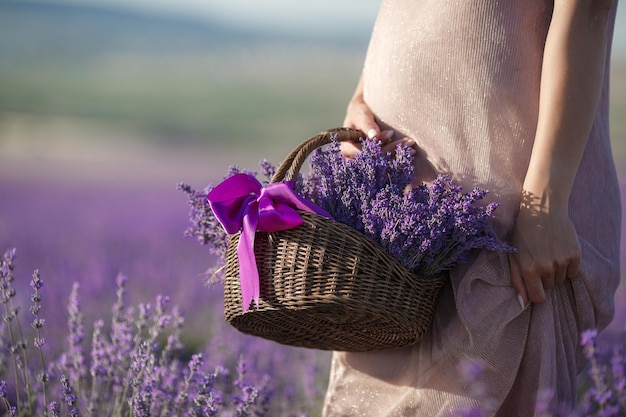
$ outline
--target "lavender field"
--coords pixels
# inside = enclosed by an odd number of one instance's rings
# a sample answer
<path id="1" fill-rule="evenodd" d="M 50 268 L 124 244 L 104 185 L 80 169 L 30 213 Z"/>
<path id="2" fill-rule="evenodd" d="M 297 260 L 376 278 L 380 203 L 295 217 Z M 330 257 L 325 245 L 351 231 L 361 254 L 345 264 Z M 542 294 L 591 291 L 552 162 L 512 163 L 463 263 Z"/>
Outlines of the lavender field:
<path id="1" fill-rule="evenodd" d="M 31 274 L 38 268 L 44 284 L 41 290 L 41 315 L 46 319 L 42 332 L 46 340 L 44 348 L 47 357 L 54 358 L 68 348 L 72 334 L 68 327 L 70 297 L 75 282 L 85 329 L 81 338 L 84 350 L 90 346 L 94 322 L 111 320 L 119 274 L 125 277 L 126 306 L 151 306 L 155 311 L 157 296 L 170 296 L 170 306 L 178 306 L 184 312 L 185 324 L 180 336 L 181 347 L 178 355 L 183 361 L 200 352 L 209 370 L 221 365 L 235 372 L 240 356 L 246 361 L 248 379 L 258 385 L 269 374 L 273 391 L 264 393 L 274 399 L 270 415 L 299 415 L 306 412 L 314 416 L 323 393 L 329 357 L 327 353 L 289 348 L 241 335 L 223 322 L 221 288 L 206 287 L 204 272 L 213 262 L 205 249 L 182 235 L 188 221 L 185 195 L 176 189 L 176 182 L 145 177 L 123 180 L 102 176 L 95 179 L 93 173 L 79 172 L 80 168 L 67 163 L 34 167 L 22 173 L 19 165 L 4 161 L 0 184 L 0 243 L 4 249 L 16 248 L 14 273 L 15 303 L 22 306 L 20 316 L 30 328 Z M 198 167 L 199 173 L 209 182 L 220 177 L 208 167 Z M 10 362 L 5 353 L 0 361 L 0 369 Z M 181 181 L 185 173 L 186 169 L 181 167 Z"/>
<path id="2" fill-rule="evenodd" d="M 198 353 L 203 354 L 205 368 L 225 367 L 236 375 L 240 358 L 245 360 L 249 386 L 259 385 L 255 402 L 265 398 L 273 404 L 268 416 L 319 415 L 330 359 L 329 353 L 287 347 L 241 335 L 222 321 L 221 287 L 205 287 L 203 273 L 213 262 L 204 248 L 182 235 L 188 221 L 185 195 L 176 189 L 177 180 L 186 181 L 198 187 L 219 181 L 227 164 L 240 160 L 255 169 L 254 156 L 234 152 L 229 155 L 205 154 L 180 156 L 157 153 L 150 156 L 135 154 L 128 160 L 143 164 L 138 172 L 128 163 L 118 160 L 116 166 L 106 170 L 107 160 L 94 160 L 90 164 L 69 160 L 13 158 L 4 159 L 0 171 L 0 244 L 3 249 L 17 248 L 15 259 L 15 302 L 22 306 L 21 317 L 30 329 L 31 273 L 38 268 L 44 284 L 41 290 L 41 315 L 46 319 L 41 331 L 47 341 L 42 350 L 50 360 L 76 347 L 75 341 L 79 340 L 84 351 L 86 368 L 93 359 L 88 357 L 94 329 L 113 331 L 117 281 L 121 273 L 126 279 L 125 305 L 137 309 L 150 305 L 155 316 L 160 295 L 170 296 L 170 307 L 177 306 L 184 312 L 185 324 L 180 333 L 180 348 L 176 356 L 184 363 Z M 613 346 L 624 341 L 626 295 L 622 286 L 616 300 L 617 312 L 616 320 L 600 340 L 600 347 L 608 356 Z M 73 313 L 67 309 L 75 282 L 85 329 L 78 338 L 67 324 Z M 626 189 L 626 160 L 619 165 L 623 185 Z M 173 331 L 169 326 L 159 336 L 162 344 Z M 236 404 L 217 415 L 235 415 Z M 129 328 L 142 320 L 127 318 Z M 11 362 L 5 352 L 0 368 Z M 267 377 L 272 389 L 260 385 Z M 81 378 L 78 372 L 73 379 L 78 385 Z M 224 396 L 235 395 L 226 388 Z"/>

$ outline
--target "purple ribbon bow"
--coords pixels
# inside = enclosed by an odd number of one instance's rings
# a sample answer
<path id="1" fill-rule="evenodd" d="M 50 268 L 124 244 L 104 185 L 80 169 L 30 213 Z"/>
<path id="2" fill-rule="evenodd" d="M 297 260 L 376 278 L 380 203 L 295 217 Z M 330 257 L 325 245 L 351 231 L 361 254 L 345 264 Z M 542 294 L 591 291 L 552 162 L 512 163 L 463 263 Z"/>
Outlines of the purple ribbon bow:
<path id="1" fill-rule="evenodd" d="M 233 234 L 241 230 L 237 251 L 239 262 L 241 288 L 243 303 L 243 313 L 247 311 L 252 300 L 254 300 L 258 309 L 260 293 L 259 275 L 254 252 L 255 231 L 268 232 L 275 232 L 290 229 L 302 225 L 302 220 L 296 209 L 307 211 L 331 218 L 324 210 L 296 194 L 291 187 L 291 182 L 280 182 L 269 184 L 266 188 L 252 175 L 240 173 L 227 179 L 217 186 L 208 194 L 207 198 L 215 215 L 228 234 Z"/>

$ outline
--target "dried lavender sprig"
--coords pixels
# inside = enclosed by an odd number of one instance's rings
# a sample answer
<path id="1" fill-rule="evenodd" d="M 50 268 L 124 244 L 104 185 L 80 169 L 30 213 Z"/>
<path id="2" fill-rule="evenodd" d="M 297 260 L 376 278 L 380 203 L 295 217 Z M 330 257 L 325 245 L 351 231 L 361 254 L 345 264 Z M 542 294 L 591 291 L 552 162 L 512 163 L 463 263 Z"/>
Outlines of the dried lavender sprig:
<path id="1" fill-rule="evenodd" d="M 153 401 L 153 393 L 154 385 L 155 381 L 151 379 L 146 382 L 142 383 L 140 389 L 134 393 L 131 400 L 132 408 L 132 417 L 151 417 L 151 409 Z"/>
<path id="2" fill-rule="evenodd" d="M 168 336 L 166 345 L 161 354 L 160 364 L 164 365 L 172 361 L 176 354 L 182 350 L 183 346 L 181 340 L 182 334 L 182 330 L 185 321 L 184 312 L 176 305 L 172 310 L 171 321 L 172 331 Z"/>
<path id="3" fill-rule="evenodd" d="M 83 319 L 79 296 L 79 285 L 76 281 L 72 286 L 67 307 L 68 317 L 67 323 L 68 329 L 68 334 L 66 339 L 68 347 L 67 352 L 63 354 L 60 360 L 64 373 L 67 375 L 71 383 L 78 393 L 82 393 L 81 386 L 82 382 L 85 378 L 87 372 L 82 344 L 85 338 Z"/>
<path id="4" fill-rule="evenodd" d="M 88 412 L 92 415 L 106 415 L 100 408 L 101 403 L 107 403 L 103 397 L 103 393 L 110 392 L 111 374 L 112 367 L 106 349 L 106 344 L 102 330 L 104 323 L 102 320 L 97 320 L 94 325 L 92 340 L 90 372 L 91 380 L 91 389 L 89 399 L 86 403 Z"/>
<path id="5" fill-rule="evenodd" d="M 78 398 L 67 376 L 63 374 L 60 379 L 62 395 L 65 403 L 68 408 L 68 415 L 71 417 L 78 417 L 80 412 L 78 406 L 77 407 Z"/>
<path id="6" fill-rule="evenodd" d="M 130 354 L 130 362 L 125 376 L 121 382 L 122 386 L 121 394 L 115 402 L 114 410 L 114 414 L 123 415 L 126 404 L 126 399 L 129 394 L 133 392 L 133 388 L 136 388 L 143 377 L 147 364 L 148 359 L 152 348 L 151 343 L 142 338 L 142 331 L 146 326 L 146 322 L 149 316 L 149 305 L 140 304 L 139 312 L 139 316 L 136 322 L 136 330 L 134 338 L 135 345 Z"/>
<path id="7" fill-rule="evenodd" d="M 38 379 L 42 386 L 42 396 L 43 400 L 44 416 L 46 416 L 48 408 L 47 403 L 47 383 L 49 379 L 49 375 L 46 371 L 46 362 L 44 357 L 43 348 L 45 341 L 41 333 L 41 329 L 45 323 L 44 319 L 40 317 L 41 305 L 41 295 L 39 291 L 42 288 L 43 284 L 39 271 L 35 270 L 33 274 L 33 278 L 30 285 L 34 292 L 31 296 L 31 300 L 34 304 L 30 308 L 34 318 L 31 324 L 36 333 L 34 340 L 34 345 L 37 350 L 38 351 L 41 365 L 41 373 Z"/>
<path id="8" fill-rule="evenodd" d="M 188 365 L 188 373 L 184 381 L 183 386 L 181 390 L 177 396 L 175 400 L 175 406 L 176 414 L 179 415 L 183 412 L 183 407 L 187 404 L 189 393 L 190 386 L 201 366 L 203 362 L 203 358 L 202 354 L 196 354 L 192 356 L 191 360 Z"/>
<path id="9" fill-rule="evenodd" d="M 215 395 L 214 388 L 219 371 L 218 369 L 214 372 L 208 373 L 203 376 L 197 393 L 193 401 L 191 412 L 191 416 L 196 417 L 216 417 L 218 414 L 219 398 Z"/>
<path id="10" fill-rule="evenodd" d="M 152 317 L 152 324 L 149 330 L 150 341 L 153 342 L 161 335 L 168 326 L 172 320 L 172 314 L 167 313 L 167 309 L 170 302 L 170 297 L 161 295 L 157 295 L 155 302 L 155 313 Z"/>
<path id="11" fill-rule="evenodd" d="M 259 163 L 261 170 L 261 175 L 264 177 L 262 181 L 263 184 L 267 185 L 271 180 L 274 176 L 276 171 L 276 167 L 269 161 L 265 159 L 264 159 Z"/>
<path id="12" fill-rule="evenodd" d="M 247 371 L 246 363 L 244 357 L 240 356 L 237 367 L 237 378 L 234 382 L 234 385 L 239 389 L 239 393 L 233 395 L 232 399 L 236 406 L 235 417 L 251 417 L 251 408 L 259 403 L 260 399 L 262 402 L 262 387 L 259 387 L 247 384 L 244 379 Z M 257 409 L 256 412 L 258 416 L 264 415 L 262 410 Z"/>
<path id="13" fill-rule="evenodd" d="M 140 395 L 140 388 L 145 377 L 150 362 L 151 350 L 150 344 L 143 339 L 132 352 L 128 369 L 122 385 L 120 395 L 116 396 L 112 414 L 115 415 L 126 415 L 128 403 L 126 398 L 130 397 L 131 406 L 136 395 Z"/>
<path id="14" fill-rule="evenodd" d="M 135 346 L 135 339 L 133 331 L 133 324 L 132 311 L 125 309 L 124 299 L 128 277 L 120 274 L 116 279 L 116 299 L 112 308 L 111 329 L 110 337 L 111 341 L 111 345 L 115 347 L 118 351 L 116 356 L 129 358 L 128 356 Z M 115 359 L 114 355 L 111 359 Z"/>
<path id="15" fill-rule="evenodd" d="M 137 347 L 137 338 L 133 330 L 133 320 L 131 316 L 132 311 L 126 311 L 124 307 L 124 297 L 128 278 L 121 274 L 116 277 L 116 299 L 113 305 L 111 322 L 110 343 L 107 350 L 108 362 L 117 369 L 112 370 L 110 384 L 112 389 L 121 391 L 121 394 L 115 396 L 109 405 L 112 414 L 122 415 L 130 383 L 131 373 L 130 359 L 133 352 Z"/>

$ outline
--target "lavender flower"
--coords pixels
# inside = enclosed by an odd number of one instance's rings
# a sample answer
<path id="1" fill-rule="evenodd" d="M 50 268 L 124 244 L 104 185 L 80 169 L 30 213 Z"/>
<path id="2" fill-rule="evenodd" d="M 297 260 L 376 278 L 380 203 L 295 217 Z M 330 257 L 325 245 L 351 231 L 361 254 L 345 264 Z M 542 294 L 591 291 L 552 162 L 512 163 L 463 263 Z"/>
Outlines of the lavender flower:
<path id="1" fill-rule="evenodd" d="M 535 417 L 555 417 L 554 408 L 552 404 L 554 397 L 554 393 L 552 389 L 540 389 L 537 394 L 537 398 L 535 402 Z M 559 413 L 558 415 L 564 415 Z"/>
<path id="2" fill-rule="evenodd" d="M 60 413 L 61 413 L 59 405 L 56 401 L 54 401 L 49 404 L 49 410 L 51 414 L 51 417 L 60 417 Z"/>
<path id="3" fill-rule="evenodd" d="M 613 385 L 619 405 L 624 410 L 626 410 L 626 361 L 623 352 L 623 346 L 618 345 L 614 347 L 612 359 L 611 360 L 611 370 Z"/>
<path id="4" fill-rule="evenodd" d="M 172 312 L 170 324 L 173 328 L 172 332 L 168 336 L 166 345 L 161 354 L 161 362 L 166 363 L 171 361 L 182 351 L 183 347 L 181 340 L 182 330 L 184 323 L 184 314 L 178 306 L 175 306 Z"/>
<path id="5" fill-rule="evenodd" d="M 76 408 L 78 398 L 74 392 L 74 390 L 69 380 L 66 375 L 62 375 L 60 380 L 62 388 L 62 394 L 64 401 L 67 406 L 69 410 L 68 416 L 75 417 L 79 415 L 79 410 L 77 406 Z"/>
<path id="6" fill-rule="evenodd" d="M 92 383 L 91 386 L 91 392 L 89 398 L 88 409 L 93 411 L 98 409 L 102 401 L 102 396 L 100 392 L 108 387 L 111 380 L 112 365 L 110 362 L 106 343 L 102 331 L 104 324 L 103 320 L 97 320 L 94 324 L 92 339 L 91 356 L 91 362 L 89 371 Z"/>
<path id="7" fill-rule="evenodd" d="M 62 355 L 60 359 L 62 368 L 64 369 L 71 383 L 78 387 L 80 386 L 80 382 L 86 375 L 87 370 L 85 366 L 85 362 L 82 344 L 85 337 L 83 326 L 83 321 L 78 293 L 79 286 L 78 283 L 74 283 L 70 295 L 70 299 L 68 305 L 68 334 L 66 339 L 68 346 L 67 354 Z"/>
<path id="8" fill-rule="evenodd" d="M 32 304 L 31 311 L 34 317 L 31 325 L 35 330 L 36 334 L 33 341 L 33 344 L 38 351 L 42 370 L 37 379 L 42 385 L 42 396 L 44 409 L 47 408 L 47 384 L 49 377 L 48 373 L 46 371 L 46 365 L 43 351 L 43 347 L 45 343 L 45 339 L 41 336 L 41 330 L 46 320 L 40 317 L 41 305 L 41 299 L 40 290 L 44 285 L 38 270 L 33 272 L 33 278 L 31 282 L 31 287 L 34 291 L 31 297 Z"/>
<path id="9" fill-rule="evenodd" d="M 3 404 L 3 405 L 7 411 L 11 409 L 11 405 L 7 397 L 8 397 L 7 388 L 7 382 L 4 380 L 0 380 L 0 397 Z"/>
<path id="10" fill-rule="evenodd" d="M 146 383 L 143 383 L 138 391 L 135 392 L 131 400 L 133 411 L 133 416 L 140 417 L 151 417 L 151 409 L 153 397 L 153 386 L 156 381 L 150 380 Z"/>
<path id="11" fill-rule="evenodd" d="M 494 407 L 493 400 L 489 395 L 487 388 L 483 380 L 484 371 L 484 367 L 481 363 L 474 360 L 467 359 L 459 363 L 458 370 L 461 381 L 467 385 L 468 405 L 461 408 L 457 412 L 459 416 L 468 417 L 485 417 L 488 415 L 487 410 L 491 410 Z"/>
<path id="12" fill-rule="evenodd" d="M 612 361 L 613 375 L 613 390 L 609 382 L 607 376 L 607 367 L 601 363 L 601 353 L 598 348 L 597 342 L 598 332 L 596 329 L 589 329 L 581 333 L 581 345 L 585 356 L 589 362 L 588 375 L 591 381 L 592 385 L 585 394 L 582 406 L 584 415 L 607 417 L 616 417 L 621 416 L 626 409 L 620 400 L 619 385 L 620 387 L 621 372 L 619 362 L 622 362 L 621 366 L 622 370 L 624 365 L 623 360 L 619 355 L 614 356 L 614 361 Z M 618 396 L 613 392 L 617 387 Z M 623 390 L 620 395 L 623 396 Z"/>
<path id="13" fill-rule="evenodd" d="M 193 401 L 191 415 L 195 417 L 213 417 L 217 416 L 219 406 L 221 398 L 214 393 L 214 388 L 217 376 L 217 373 L 208 373 L 202 377 L 197 395 Z"/>
<path id="14" fill-rule="evenodd" d="M 253 386 L 247 385 L 244 381 L 246 370 L 246 365 L 244 359 L 240 358 L 237 368 L 237 378 L 234 383 L 235 386 L 239 388 L 240 392 L 234 395 L 233 396 L 233 400 L 237 407 L 235 417 L 250 417 L 250 408 L 256 404 L 259 396 L 259 391 Z"/>
<path id="15" fill-rule="evenodd" d="M 179 393 L 176 398 L 175 402 L 175 406 L 178 413 L 182 412 L 183 405 L 187 403 L 191 384 L 194 380 L 203 362 L 203 358 L 201 354 L 197 354 L 192 356 L 191 360 L 188 366 L 188 373 L 185 379 L 183 389 Z"/>

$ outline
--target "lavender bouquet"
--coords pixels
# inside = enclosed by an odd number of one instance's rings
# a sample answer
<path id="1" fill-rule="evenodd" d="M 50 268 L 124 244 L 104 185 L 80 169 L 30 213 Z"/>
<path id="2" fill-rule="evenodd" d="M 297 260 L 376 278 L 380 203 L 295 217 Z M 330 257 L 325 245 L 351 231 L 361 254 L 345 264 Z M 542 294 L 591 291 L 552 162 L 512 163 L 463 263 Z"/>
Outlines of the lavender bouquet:
<path id="1" fill-rule="evenodd" d="M 339 149 L 339 142 L 335 141 L 325 148 L 318 149 L 311 157 L 312 172 L 300 180 L 300 193 L 330 213 L 336 221 L 344 223 L 372 239 L 409 270 L 419 276 L 433 276 L 464 262 L 473 249 L 485 249 L 493 251 L 514 251 L 509 245 L 499 242 L 488 223 L 498 205 L 494 202 L 481 207 L 478 203 L 488 192 L 477 188 L 466 193 L 447 176 L 439 175 L 432 183 L 411 187 L 414 172 L 413 158 L 408 147 L 399 146 L 394 154 L 382 151 L 380 142 L 376 140 L 362 141 L 362 151 L 352 159 L 343 158 Z"/>

